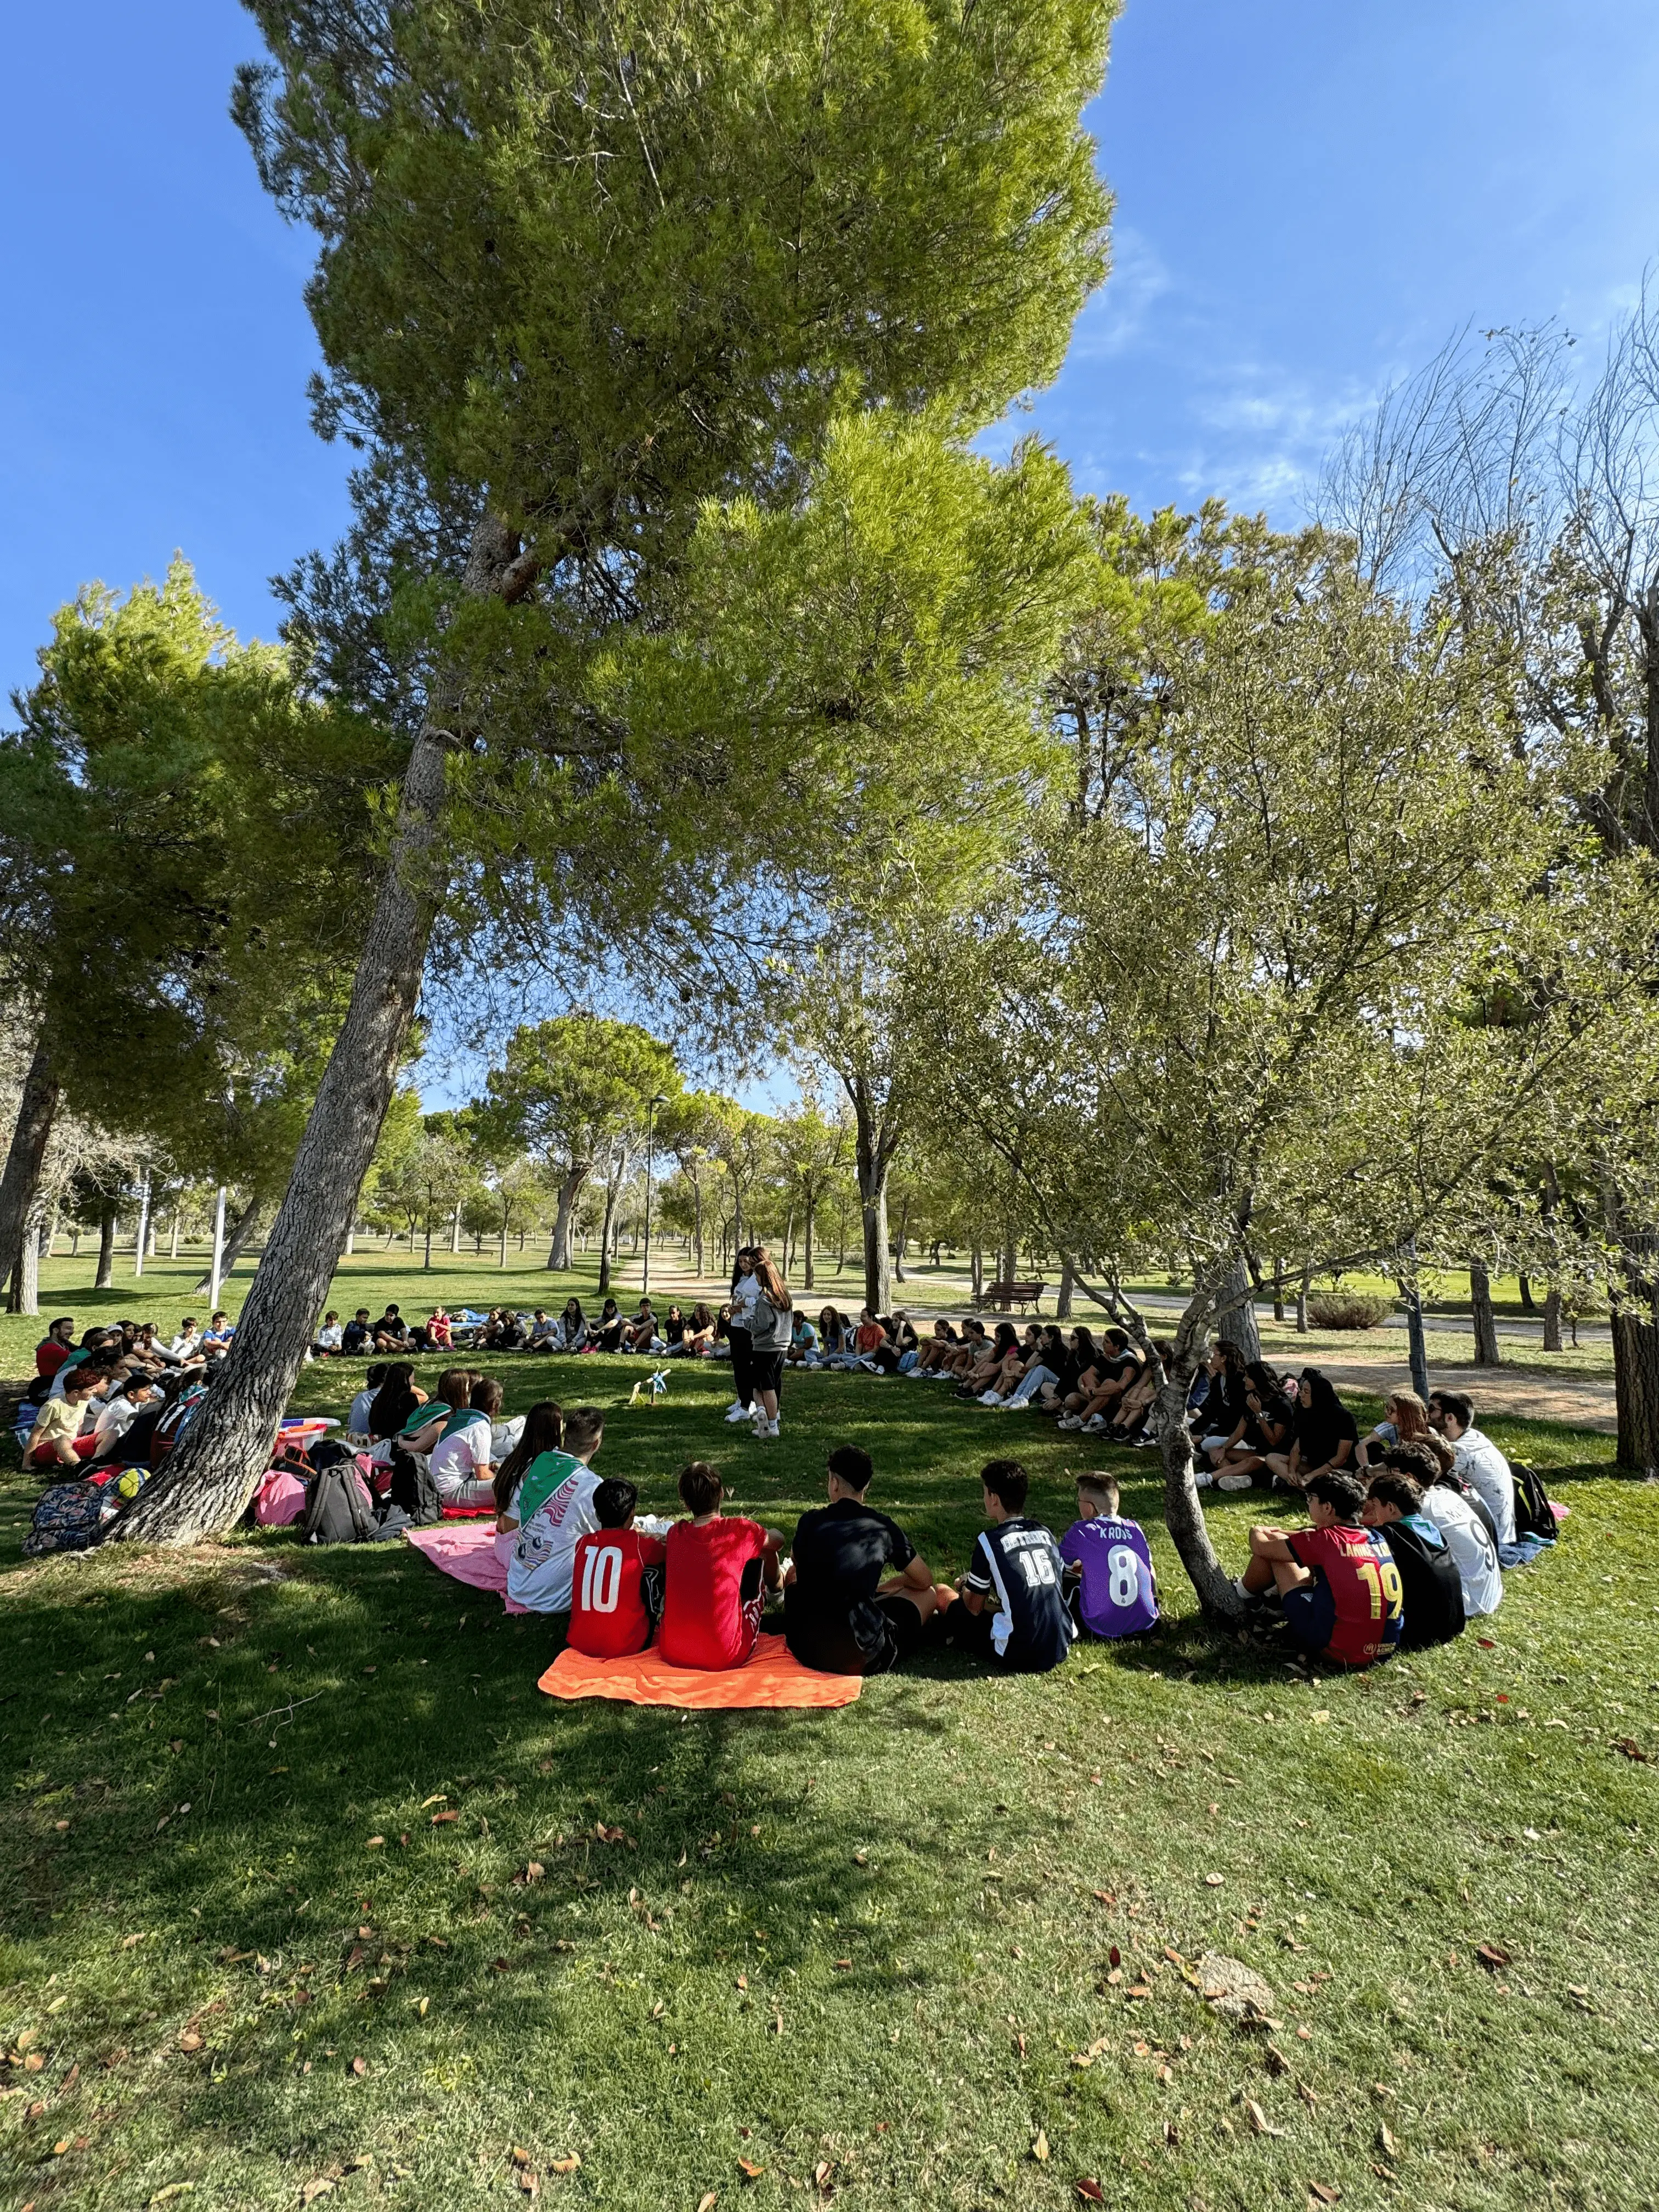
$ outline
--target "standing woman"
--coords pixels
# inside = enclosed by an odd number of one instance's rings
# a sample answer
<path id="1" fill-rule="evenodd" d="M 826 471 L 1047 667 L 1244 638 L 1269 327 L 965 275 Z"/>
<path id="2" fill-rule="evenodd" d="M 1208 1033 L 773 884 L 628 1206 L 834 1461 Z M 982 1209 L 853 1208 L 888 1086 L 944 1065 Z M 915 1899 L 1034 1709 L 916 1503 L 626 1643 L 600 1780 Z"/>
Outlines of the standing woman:
<path id="1" fill-rule="evenodd" d="M 757 1292 L 749 1310 L 754 1407 L 754 1432 L 757 1439 L 775 1439 L 779 1434 L 779 1401 L 784 1362 L 793 1333 L 793 1300 L 766 1248 L 761 1247 L 753 1253 L 752 1276 Z"/>
<path id="2" fill-rule="evenodd" d="M 745 1247 L 738 1251 L 732 1289 L 728 1328 L 731 1346 L 735 1396 L 724 1418 L 733 1424 L 751 1417 L 753 1394 L 753 1346 L 750 1322 L 758 1291 L 754 1248 Z"/>

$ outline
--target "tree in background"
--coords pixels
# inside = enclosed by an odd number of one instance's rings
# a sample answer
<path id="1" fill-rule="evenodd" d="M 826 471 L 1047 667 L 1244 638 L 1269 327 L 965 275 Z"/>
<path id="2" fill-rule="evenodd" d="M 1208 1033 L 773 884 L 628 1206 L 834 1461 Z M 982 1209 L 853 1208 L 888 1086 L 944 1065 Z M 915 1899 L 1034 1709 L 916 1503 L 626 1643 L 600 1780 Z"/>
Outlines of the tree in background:
<path id="1" fill-rule="evenodd" d="M 778 1117 L 775 1126 L 775 1155 L 802 1215 L 800 1284 L 808 1291 L 815 1287 L 814 1246 L 817 1212 L 837 1176 L 844 1173 L 851 1155 L 850 1133 L 844 1120 L 826 1118 L 820 1102 L 809 1092 L 796 1109 Z"/>
<path id="2" fill-rule="evenodd" d="M 508 1040 L 503 1067 L 489 1071 L 486 1097 L 477 1108 L 478 1126 L 489 1143 L 530 1152 L 543 1163 L 557 1191 L 557 1208 L 546 1266 L 550 1269 L 568 1269 L 574 1208 L 592 1174 L 614 1165 L 618 1140 L 637 1129 L 642 1144 L 647 1103 L 654 1096 L 677 1097 L 684 1085 L 672 1048 L 635 1024 L 578 1012 L 519 1028 Z"/>
<path id="3" fill-rule="evenodd" d="M 1126 647 L 1171 655 L 1157 711 L 1086 773 L 1074 761 L 1042 817 L 1022 899 L 938 957 L 906 1008 L 933 1075 L 929 1118 L 998 1152 L 1017 1175 L 1046 1241 L 1145 1345 L 1148 1328 L 1123 1288 L 1133 1268 L 1170 1240 L 1190 1252 L 1196 1281 L 1161 1370 L 1159 1417 L 1168 1525 L 1206 1611 L 1231 1619 L 1238 1603 L 1211 1549 L 1193 1480 L 1185 1392 L 1208 1328 L 1240 1297 L 1245 1240 L 1310 1253 L 1320 1270 L 1378 1261 L 1431 1226 L 1465 1237 L 1470 1198 L 1529 1113 L 1539 1112 L 1599 1006 L 1570 868 L 1575 832 L 1547 763 L 1500 744 L 1486 665 L 1433 608 L 1421 623 L 1364 582 L 1341 544 L 1208 520 L 1193 526 L 1195 560 L 1206 578 L 1204 619 L 1142 634 L 1138 554 L 1128 552 Z M 1534 1018 L 1510 1027 L 1480 1018 L 1493 992 L 1528 993 Z M 1170 565 L 1162 555 L 1146 576 L 1156 591 Z"/>
<path id="4" fill-rule="evenodd" d="M 167 1152 L 185 1170 L 247 1188 L 250 1216 L 280 1188 L 343 1006 L 354 935 L 366 912 L 362 864 L 371 835 L 370 792 L 392 769 L 386 742 L 362 717 L 304 697 L 285 652 L 236 640 L 198 590 L 187 563 L 175 559 L 161 586 L 141 586 L 125 598 L 91 586 L 58 615 L 36 686 L 16 701 L 21 726 L 0 743 L 0 839 L 15 886 L 0 943 L 17 1000 L 32 1010 L 35 1050 L 0 1194 L 0 1267 L 9 1273 L 60 1093 L 87 1119 Z M 103 1018 L 86 1018 L 85 980 L 90 972 L 119 975 L 118 996 Z M 142 866 L 111 866 L 111 854 L 142 853 Z"/>

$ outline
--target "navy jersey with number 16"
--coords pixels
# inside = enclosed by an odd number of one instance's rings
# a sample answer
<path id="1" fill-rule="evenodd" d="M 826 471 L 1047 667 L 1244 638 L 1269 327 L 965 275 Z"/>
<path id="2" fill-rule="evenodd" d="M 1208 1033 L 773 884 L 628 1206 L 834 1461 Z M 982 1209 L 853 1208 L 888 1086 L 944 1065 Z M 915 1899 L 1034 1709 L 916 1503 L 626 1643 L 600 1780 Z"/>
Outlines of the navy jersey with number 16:
<path id="1" fill-rule="evenodd" d="M 992 1627 L 992 1644 L 996 1655 L 1010 1666 L 1022 1670 L 1045 1671 L 1063 1661 L 1077 1632 L 1063 1594 L 1063 1563 L 1054 1535 L 1043 1523 L 1025 1516 L 1015 1516 L 981 1531 L 964 1582 L 967 1588 L 997 1596 L 998 1608 Z"/>

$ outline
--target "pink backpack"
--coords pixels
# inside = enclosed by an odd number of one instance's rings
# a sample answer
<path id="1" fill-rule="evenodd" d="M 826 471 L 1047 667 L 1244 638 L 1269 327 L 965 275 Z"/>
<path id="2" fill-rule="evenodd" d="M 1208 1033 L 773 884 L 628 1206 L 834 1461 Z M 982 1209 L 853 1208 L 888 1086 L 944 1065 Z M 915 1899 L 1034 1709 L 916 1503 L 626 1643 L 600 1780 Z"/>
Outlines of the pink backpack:
<path id="1" fill-rule="evenodd" d="M 271 1467 L 262 1479 L 255 1495 L 255 1517 L 258 1526 L 283 1528 L 298 1520 L 306 1509 L 308 1494 L 305 1483 L 289 1468 Z"/>

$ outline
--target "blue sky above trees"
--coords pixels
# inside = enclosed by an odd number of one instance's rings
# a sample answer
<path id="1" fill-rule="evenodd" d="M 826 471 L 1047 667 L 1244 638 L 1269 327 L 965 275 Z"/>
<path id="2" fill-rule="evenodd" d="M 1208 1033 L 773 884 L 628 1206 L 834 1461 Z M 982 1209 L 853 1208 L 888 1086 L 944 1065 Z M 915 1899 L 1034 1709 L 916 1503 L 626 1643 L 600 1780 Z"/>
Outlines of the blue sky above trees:
<path id="1" fill-rule="evenodd" d="M 1590 353 L 1659 247 L 1659 14 L 1648 0 L 1458 0 L 1334 9 L 1307 0 L 1128 0 L 1107 91 L 1090 117 L 1118 201 L 1115 276 L 1080 321 L 1063 376 L 1026 419 L 1071 459 L 1080 489 L 1122 489 L 1142 507 L 1215 493 L 1291 524 L 1325 446 L 1390 378 L 1417 364 L 1456 326 L 1563 315 Z M 275 627 L 267 575 L 343 525 L 344 459 L 311 434 L 303 389 L 315 352 L 300 297 L 311 249 L 265 203 L 226 110 L 233 67 L 258 48 L 251 22 L 230 0 L 173 0 L 158 10 L 88 0 L 59 11 L 12 10 L 0 58 L 0 186 L 6 208 L 4 337 L 0 338 L 0 688 L 27 682 L 52 609 L 92 576 L 124 586 L 184 548 L 228 620 L 246 632 Z"/>

